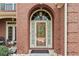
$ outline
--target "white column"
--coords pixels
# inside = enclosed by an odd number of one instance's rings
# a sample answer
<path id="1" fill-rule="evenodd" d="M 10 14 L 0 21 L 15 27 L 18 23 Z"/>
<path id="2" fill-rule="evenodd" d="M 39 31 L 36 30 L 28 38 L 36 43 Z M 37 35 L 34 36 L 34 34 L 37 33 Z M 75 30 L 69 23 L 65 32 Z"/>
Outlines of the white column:
<path id="1" fill-rule="evenodd" d="M 6 42 L 8 38 L 8 26 L 6 21 Z"/>
<path id="2" fill-rule="evenodd" d="M 64 53 L 66 57 L 67 55 L 67 3 L 65 3 L 64 14 L 65 15 L 64 18 Z"/>

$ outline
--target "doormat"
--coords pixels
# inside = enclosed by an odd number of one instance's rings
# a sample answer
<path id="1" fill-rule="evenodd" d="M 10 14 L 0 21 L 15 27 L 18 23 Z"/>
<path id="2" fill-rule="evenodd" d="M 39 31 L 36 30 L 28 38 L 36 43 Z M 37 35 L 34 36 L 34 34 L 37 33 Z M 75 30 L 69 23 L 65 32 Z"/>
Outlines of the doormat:
<path id="1" fill-rule="evenodd" d="M 47 50 L 32 50 L 31 53 L 49 53 L 49 51 Z"/>

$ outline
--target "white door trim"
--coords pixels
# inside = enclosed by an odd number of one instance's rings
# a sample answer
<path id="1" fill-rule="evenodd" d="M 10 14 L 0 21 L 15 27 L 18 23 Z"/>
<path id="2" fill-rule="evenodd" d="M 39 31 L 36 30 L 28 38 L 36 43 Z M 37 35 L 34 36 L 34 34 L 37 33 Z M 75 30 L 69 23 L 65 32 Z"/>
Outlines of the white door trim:
<path id="1" fill-rule="evenodd" d="M 14 22 L 12 21 L 6 21 L 6 42 L 8 39 L 8 27 L 10 27 L 10 25 L 13 29 L 12 33 L 13 31 L 12 38 L 12 42 L 16 41 L 15 40 L 15 30 L 16 24 L 8 24 L 8 22 Z"/>

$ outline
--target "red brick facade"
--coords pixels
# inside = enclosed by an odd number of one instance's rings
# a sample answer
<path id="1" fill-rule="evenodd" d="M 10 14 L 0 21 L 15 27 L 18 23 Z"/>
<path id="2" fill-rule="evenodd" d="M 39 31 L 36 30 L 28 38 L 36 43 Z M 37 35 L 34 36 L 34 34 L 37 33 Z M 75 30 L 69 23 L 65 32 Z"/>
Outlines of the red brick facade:
<path id="1" fill-rule="evenodd" d="M 79 6 L 78 8 L 79 4 L 72 3 L 74 4 L 68 4 L 68 23 L 67 21 L 68 25 L 68 49 L 67 47 L 68 51 L 68 55 L 79 55 L 79 28 L 78 30 L 79 26 Z"/>
<path id="2" fill-rule="evenodd" d="M 5 20 L 0 20 L 0 36 L 5 37 L 6 36 L 6 32 L 5 34 L 6 30 L 6 25 Z"/>
<path id="3" fill-rule="evenodd" d="M 16 9 L 16 20 L 17 34 L 17 53 L 24 54 L 24 53 L 28 53 L 30 48 L 29 47 L 29 39 L 30 41 L 29 37 L 30 33 L 29 35 L 29 19 L 30 21 L 29 17 L 29 13 L 32 11 L 30 11 L 32 8 L 33 7 L 36 5 L 37 7 L 37 4 L 17 4 Z M 53 31 L 54 36 L 53 37 L 55 38 L 52 38 L 53 42 L 53 46 L 52 50 L 53 48 L 55 52 L 61 55 L 64 55 L 64 7 L 58 8 L 57 7 L 55 4 L 43 4 L 45 5 L 41 5 L 46 7 L 44 8 L 47 8 L 49 6 L 51 9 L 52 10 L 48 9 L 52 12 L 53 10 L 53 13 L 50 14 L 53 14 L 54 18 L 51 20 L 53 20 L 53 24 L 51 25 L 55 25 L 52 27 L 54 28 Z M 46 6 L 47 5 L 47 7 Z"/>
<path id="4" fill-rule="evenodd" d="M 51 49 L 47 48 L 50 50 L 54 50 L 57 54 L 62 55 L 64 55 L 64 46 L 65 48 L 64 43 L 64 16 L 65 18 L 64 11 L 64 5 L 60 7 L 58 6 L 56 5 L 58 4 L 48 4 L 50 3 L 45 4 L 41 4 L 29 3 L 30 4 L 24 3 L 26 4 L 22 3 L 24 4 L 20 3 L 22 4 L 18 3 L 20 4 L 16 4 L 16 32 L 17 44 L 16 43 L 17 47 L 17 53 L 20 54 L 28 54 L 30 49 L 30 42 L 29 44 L 30 40 L 30 32 L 29 34 L 30 28 L 30 19 L 29 19 L 31 14 L 32 14 L 33 11 L 39 7 L 43 7 L 49 11 L 52 16 L 53 19 L 51 20 L 53 20 L 52 25 L 53 29 L 52 30 L 53 34 L 52 38 L 53 36 L 52 41 L 53 41 L 52 45 L 53 47 Z M 68 4 L 67 8 L 68 6 L 67 14 L 68 12 L 67 17 L 67 55 L 79 55 L 79 46 L 78 48 L 79 44 L 79 38 L 78 34 L 79 36 L 79 29 L 78 31 L 79 26 L 78 28 L 79 22 L 78 18 L 79 16 L 79 4 L 78 4 L 72 3 L 74 4 Z M 8 19 L 13 17 L 12 16 L 14 17 L 15 15 L 14 15 L 15 13 L 12 15 L 12 13 L 9 14 L 11 14 L 10 17 L 9 17 L 8 10 L 5 16 L 7 16 L 6 18 L 0 18 L 0 36 L 2 36 L 6 38 L 6 21 L 10 20 L 12 19 Z M 4 12 L 5 11 L 0 11 L 0 12 Z M 0 15 L 0 17 L 2 17 L 2 15 Z M 7 18 L 8 16 L 9 18 Z"/>

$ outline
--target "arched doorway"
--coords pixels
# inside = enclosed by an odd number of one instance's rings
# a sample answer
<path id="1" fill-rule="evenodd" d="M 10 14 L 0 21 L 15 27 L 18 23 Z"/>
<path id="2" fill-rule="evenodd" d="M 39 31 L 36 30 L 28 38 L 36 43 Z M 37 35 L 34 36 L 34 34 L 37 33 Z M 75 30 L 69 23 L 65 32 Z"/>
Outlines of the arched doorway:
<path id="1" fill-rule="evenodd" d="M 53 31 L 52 30 L 52 17 L 49 11 L 48 11 L 45 9 L 41 8 L 36 10 L 31 14 L 30 19 L 30 48 L 52 48 L 53 44 L 52 46 L 53 40 L 52 37 L 53 39 L 52 35 Z"/>

